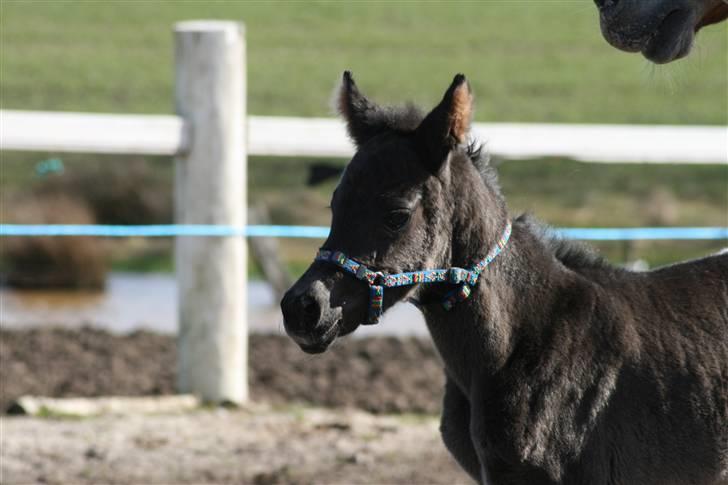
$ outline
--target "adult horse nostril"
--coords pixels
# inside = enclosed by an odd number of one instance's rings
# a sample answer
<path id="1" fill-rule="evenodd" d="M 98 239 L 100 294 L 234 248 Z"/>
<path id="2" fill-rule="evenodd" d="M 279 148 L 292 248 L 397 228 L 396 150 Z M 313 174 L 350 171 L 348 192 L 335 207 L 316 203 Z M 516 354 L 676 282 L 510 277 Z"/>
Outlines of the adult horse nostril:
<path id="1" fill-rule="evenodd" d="M 319 304 L 316 299 L 310 296 L 304 296 L 301 302 L 302 306 L 301 307 L 303 318 L 305 325 L 309 326 L 313 326 L 317 324 L 320 318 L 321 312 L 321 308 Z"/>
<path id="2" fill-rule="evenodd" d="M 595 3 L 600 10 L 604 10 L 612 8 L 616 6 L 619 2 L 619 0 L 594 0 Z"/>

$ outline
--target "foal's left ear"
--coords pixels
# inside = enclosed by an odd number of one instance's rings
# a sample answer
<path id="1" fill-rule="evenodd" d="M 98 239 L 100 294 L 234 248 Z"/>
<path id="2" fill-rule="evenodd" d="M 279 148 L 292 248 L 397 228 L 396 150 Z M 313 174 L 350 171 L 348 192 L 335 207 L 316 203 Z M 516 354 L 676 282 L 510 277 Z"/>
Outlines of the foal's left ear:
<path id="1" fill-rule="evenodd" d="M 421 147 L 421 156 L 428 169 L 433 173 L 437 173 L 453 148 L 465 141 L 470 130 L 473 108 L 473 97 L 468 82 L 463 74 L 457 74 L 453 80 L 440 103 L 425 118 L 415 132 L 417 146 Z"/>

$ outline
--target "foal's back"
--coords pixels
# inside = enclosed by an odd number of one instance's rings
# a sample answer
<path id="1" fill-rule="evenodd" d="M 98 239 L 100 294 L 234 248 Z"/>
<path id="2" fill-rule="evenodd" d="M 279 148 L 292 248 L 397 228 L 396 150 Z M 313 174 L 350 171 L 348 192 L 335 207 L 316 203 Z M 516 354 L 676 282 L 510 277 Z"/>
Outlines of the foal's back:
<path id="1" fill-rule="evenodd" d="M 728 253 L 677 264 L 642 273 L 629 272 L 622 280 L 616 282 L 616 292 L 624 306 L 625 316 L 629 317 L 640 339 L 641 346 L 646 350 L 654 350 L 673 359 L 672 363 L 683 363 L 691 354 L 694 358 L 717 356 L 716 352 L 725 356 L 728 348 Z M 723 367 L 728 366 L 728 359 L 723 359 Z"/>

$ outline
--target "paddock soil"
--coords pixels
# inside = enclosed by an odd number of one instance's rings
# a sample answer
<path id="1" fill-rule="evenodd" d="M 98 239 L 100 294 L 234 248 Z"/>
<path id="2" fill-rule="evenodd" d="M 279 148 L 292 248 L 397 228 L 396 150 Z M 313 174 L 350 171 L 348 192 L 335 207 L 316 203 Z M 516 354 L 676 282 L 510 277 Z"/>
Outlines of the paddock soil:
<path id="1" fill-rule="evenodd" d="M 252 402 L 241 409 L 202 409 L 186 413 L 155 415 L 102 416 L 83 419 L 71 416 L 0 417 L 0 482 L 9 484 L 40 483 L 123 483 L 166 484 L 189 483 L 301 484 L 316 483 L 468 483 L 468 478 L 459 469 L 442 445 L 437 428 L 443 381 L 441 366 L 428 340 L 387 338 L 345 339 L 321 356 L 305 355 L 285 337 L 252 335 L 250 342 L 250 389 Z M 51 396 L 160 395 L 174 392 L 175 338 L 146 332 L 118 335 L 91 329 L 79 330 L 40 328 L 29 330 L 0 331 L 0 402 L 4 410 L 17 396 L 29 394 Z"/>
<path id="2" fill-rule="evenodd" d="M 327 407 L 353 407 L 377 414 L 390 413 L 439 414 L 444 379 L 441 365 L 430 341 L 425 339 L 384 337 L 340 340 L 326 353 L 314 356 L 305 354 L 285 336 L 252 334 L 250 338 L 249 369 L 250 396 L 257 402 L 281 405 L 298 404 Z M 142 331 L 124 335 L 118 335 L 95 329 L 65 329 L 44 327 L 26 330 L 0 330 L 0 408 L 4 410 L 19 396 L 28 394 L 58 397 L 81 397 L 111 395 L 157 395 L 174 393 L 176 350 L 174 337 Z"/>

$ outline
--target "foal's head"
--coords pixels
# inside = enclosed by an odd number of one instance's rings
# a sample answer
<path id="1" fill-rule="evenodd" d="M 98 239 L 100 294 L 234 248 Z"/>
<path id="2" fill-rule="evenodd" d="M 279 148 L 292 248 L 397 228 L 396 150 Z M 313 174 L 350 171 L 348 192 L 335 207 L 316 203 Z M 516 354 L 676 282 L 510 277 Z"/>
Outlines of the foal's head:
<path id="1" fill-rule="evenodd" d="M 331 201 L 332 219 L 331 232 L 322 249 L 339 251 L 374 270 L 393 273 L 459 265 L 471 265 L 497 236 L 505 218 L 505 209 L 496 185 L 479 171 L 488 171 L 472 146 L 467 143 L 473 107 L 470 88 L 463 74 L 456 76 L 439 104 L 425 117 L 412 106 L 401 108 L 380 107 L 365 98 L 357 88 L 350 74 L 345 72 L 337 100 L 338 108 L 358 149 L 345 171 Z M 367 285 L 332 265 L 317 260 L 284 296 L 282 303 L 286 332 L 308 353 L 323 352 L 337 336 L 350 333 L 367 320 L 369 297 Z M 418 291 L 417 285 L 386 289 L 384 309 Z"/>

